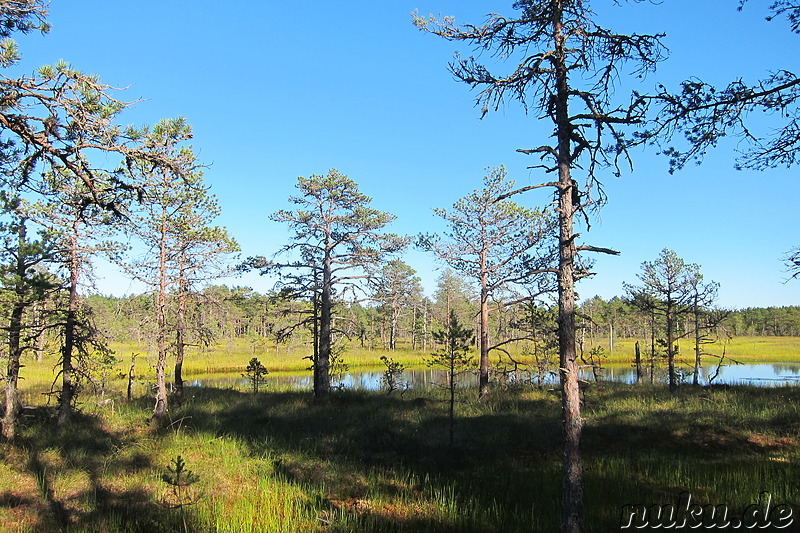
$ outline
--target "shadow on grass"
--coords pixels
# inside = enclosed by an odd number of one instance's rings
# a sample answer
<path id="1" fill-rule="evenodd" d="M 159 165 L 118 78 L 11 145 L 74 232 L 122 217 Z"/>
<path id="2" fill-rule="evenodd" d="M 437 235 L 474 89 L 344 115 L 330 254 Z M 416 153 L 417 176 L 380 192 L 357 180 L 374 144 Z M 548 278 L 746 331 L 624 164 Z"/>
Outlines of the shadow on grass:
<path id="1" fill-rule="evenodd" d="M 647 452 L 647 454 L 710 460 L 721 459 L 728 462 L 748 459 L 787 449 L 796 449 L 800 432 L 800 387 L 769 388 L 746 386 L 721 386 L 703 387 L 684 385 L 673 395 L 664 387 L 640 386 L 606 383 L 596 389 L 584 414 L 589 420 L 584 433 L 587 451 L 596 455 L 626 451 Z"/>
<path id="2" fill-rule="evenodd" d="M 384 531 L 530 531 L 532 502 L 555 501 L 559 492 L 557 463 L 560 446 L 560 428 L 553 398 L 525 399 L 514 394 L 504 395 L 514 405 L 505 405 L 500 413 L 492 413 L 489 405 L 460 405 L 461 414 L 456 422 L 456 444 L 449 447 L 447 402 L 421 397 L 386 396 L 380 393 L 340 391 L 323 401 L 315 401 L 309 393 L 289 392 L 252 394 L 206 388 L 187 391 L 187 400 L 177 417 L 187 416 L 187 424 L 197 431 L 243 439 L 254 457 L 277 455 L 273 466 L 277 475 L 300 485 L 311 486 L 324 493 L 329 512 L 339 517 L 328 530 Z M 557 508 L 545 521 L 548 527 L 556 527 Z M 533 478 L 547 483 L 530 482 Z"/>
<path id="3" fill-rule="evenodd" d="M 561 431 L 558 396 L 520 391 L 497 393 L 488 404 L 459 404 L 455 448 L 448 445 L 446 403 L 432 399 L 391 397 L 374 393 L 340 391 L 324 401 L 315 401 L 309 394 L 296 392 L 249 394 L 223 390 L 197 389 L 183 411 L 196 429 L 243 439 L 255 457 L 277 452 L 275 472 L 289 480 L 324 492 L 330 510 L 342 517 L 341 531 L 521 531 L 557 529 L 559 520 Z M 798 391 L 750 388 L 683 387 L 673 396 L 664 387 L 633 387 L 622 384 L 599 384 L 586 393 L 584 447 L 587 466 L 587 531 L 603 531 L 618 526 L 618 509 L 631 499 L 646 496 L 659 503 L 665 494 L 696 487 L 712 486 L 702 494 L 710 498 L 740 489 L 758 494 L 756 481 L 751 488 L 745 478 L 766 478 L 773 470 L 766 455 L 784 450 L 797 450 L 797 440 L 782 441 L 778 436 L 796 426 Z M 720 464 L 724 463 L 731 487 L 714 487 L 714 472 L 720 472 Z M 409 480 L 401 490 L 385 479 Z M 773 404 L 779 396 L 788 402 L 780 408 Z M 676 460 L 688 466 L 676 467 Z"/>
<path id="4" fill-rule="evenodd" d="M 0 493 L 0 508 L 6 508 L 6 522 L 2 525 L 22 531 L 48 532 L 65 531 L 157 532 L 178 531 L 180 517 L 159 504 L 152 493 L 140 488 L 127 488 L 110 486 L 104 482 L 110 472 L 126 475 L 140 474 L 154 467 L 146 454 L 134 453 L 127 457 L 120 457 L 118 451 L 122 443 L 119 436 L 104 428 L 99 417 L 74 414 L 68 426 L 59 429 L 55 423 L 55 413 L 51 408 L 26 409 L 25 422 L 18 437 L 13 444 L 3 444 L 2 453 L 6 463 L 16 470 L 19 478 L 34 481 Z M 186 522 L 193 524 L 193 518 L 189 515 Z"/>
<path id="5" fill-rule="evenodd" d="M 170 412 L 172 422 L 200 438 L 228 437 L 252 459 L 272 462 L 263 472 L 300 488 L 307 496 L 318 531 L 401 532 L 501 532 L 557 530 L 559 518 L 561 438 L 559 398 L 551 393 L 526 390 L 497 391 L 487 403 L 477 403 L 463 396 L 457 408 L 455 447 L 449 447 L 447 403 L 436 398 L 347 391 L 337 392 L 322 402 L 303 392 L 250 393 L 210 388 L 187 388 L 183 406 Z M 683 387 L 673 396 L 665 388 L 601 384 L 586 391 L 584 447 L 586 461 L 587 531 L 608 531 L 619 526 L 619 508 L 628 502 L 667 503 L 680 491 L 691 489 L 708 502 L 735 503 L 736 494 L 775 489 L 778 498 L 796 498 L 797 417 L 800 391 L 792 389 L 714 388 Z M 174 531 L 184 529 L 178 514 L 163 507 L 152 490 L 108 481 L 128 477 L 152 477 L 158 470 L 153 453 L 138 453 L 126 444 L 143 436 L 157 444 L 175 429 L 148 430 L 137 437 L 94 417 L 78 415 L 67 431 L 56 430 L 47 411 L 43 410 L 27 424 L 18 443 L 4 451 L 34 481 L 32 490 L 0 492 L 0 509 L 29 508 L 31 531 Z M 143 421 L 151 408 L 151 399 L 140 399 L 127 408 Z M 53 483 L 54 478 L 82 475 L 70 493 Z M 188 529 L 200 532 L 206 523 L 187 509 Z M 782 479 L 783 485 L 770 484 L 771 478 Z"/>

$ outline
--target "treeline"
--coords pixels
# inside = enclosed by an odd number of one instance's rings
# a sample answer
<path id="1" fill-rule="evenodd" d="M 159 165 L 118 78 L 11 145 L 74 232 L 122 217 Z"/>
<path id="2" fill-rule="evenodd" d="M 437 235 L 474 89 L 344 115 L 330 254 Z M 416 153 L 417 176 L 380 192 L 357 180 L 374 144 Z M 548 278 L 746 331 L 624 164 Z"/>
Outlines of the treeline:
<path id="1" fill-rule="evenodd" d="M 620 297 L 614 297 L 608 300 L 596 296 L 583 302 L 580 307 L 582 315 L 588 319 L 587 334 L 594 337 L 643 338 L 648 335 L 648 327 L 637 308 L 631 301 Z M 720 334 L 726 336 L 800 336 L 800 306 L 787 306 L 785 307 L 750 308 L 727 311 L 727 317 L 719 326 Z M 685 331 L 691 330 L 692 325 L 686 319 L 679 326 Z"/>
<path id="2" fill-rule="evenodd" d="M 491 353 L 513 360 L 517 350 L 559 374 L 563 428 L 562 532 L 582 531 L 583 483 L 581 395 L 578 370 L 603 359 L 598 347 L 583 353 L 587 337 L 629 335 L 649 340 L 636 358 L 637 375 L 666 359 L 672 392 L 680 385 L 675 365 L 679 339 L 691 339 L 695 354 L 694 383 L 707 346 L 727 327 L 767 334 L 792 331 L 792 321 L 773 313 L 742 312 L 739 325 L 715 305 L 718 284 L 704 281 L 699 268 L 666 249 L 653 261 L 643 263 L 638 285 L 625 285 L 625 302 L 587 304 L 576 310 L 575 282 L 591 274 L 588 253 L 617 254 L 615 250 L 584 242 L 580 228 L 605 201 L 601 178 L 619 174 L 638 145 L 655 145 L 674 170 L 699 159 L 724 137 L 740 133 L 745 151 L 741 166 L 759 169 L 796 164 L 798 77 L 780 68 L 750 88 L 740 79 L 719 89 L 695 79 L 645 95 L 637 82 L 626 99 L 623 80 L 651 72 L 668 56 L 661 35 L 623 34 L 596 26 L 587 2 L 515 1 L 519 17 L 490 16 L 483 26 L 456 26 L 454 17 L 413 17 L 418 29 L 493 52 L 484 56 L 522 61 L 511 76 L 491 74 L 495 66 L 472 58 L 450 65 L 455 77 L 479 89 L 477 101 L 484 114 L 515 98 L 536 118 L 550 121 L 552 134 L 516 150 L 536 157 L 534 179 L 521 188 L 506 178 L 504 168 L 489 169 L 482 188 L 435 212 L 448 224 L 444 233 L 413 238 L 385 231 L 395 216 L 375 208 L 353 180 L 335 170 L 299 178 L 290 208 L 271 214 L 271 220 L 285 225 L 292 237 L 280 250 L 264 250 L 240 263 L 232 258 L 239 248 L 225 230 L 213 224 L 220 210 L 203 179 L 203 164 L 194 158 L 191 127 L 181 118 L 160 120 L 151 127 L 124 127 L 120 116 L 128 106 L 115 89 L 63 61 L 19 78 L 0 77 L 0 302 L 6 343 L 4 439 L 13 441 L 23 408 L 17 391 L 23 355 L 52 338 L 59 358 L 57 386 L 58 425 L 67 424 L 90 366 L 107 352 L 102 334 L 151 344 L 157 354 L 153 422 L 167 422 L 168 405 L 180 406 L 183 388 L 181 369 L 188 348 L 245 336 L 286 346 L 310 344 L 315 396 L 324 398 L 331 390 L 331 368 L 346 338 L 372 348 L 427 347 L 434 338 L 452 340 L 450 363 L 464 350 L 472 326 L 478 351 L 479 399 L 488 399 Z M 47 31 L 45 0 L 0 1 L 0 69 L 19 63 L 20 53 L 10 37 L 13 32 Z M 148 288 L 148 295 L 126 299 L 81 298 L 79 290 L 95 257 L 106 257 Z M 398 258 L 413 241 L 448 265 L 473 291 L 443 289 L 431 299 L 422 297 L 416 273 Z M 265 296 L 211 285 L 237 265 L 279 278 L 274 294 Z M 743 119 L 757 109 L 781 120 L 766 140 L 746 125 Z M 524 208 L 511 199 L 536 188 L 553 192 L 543 209 Z M 772 16 L 787 14 L 795 33 L 800 7 L 778 0 L 770 8 Z M 174 365 L 172 395 L 168 397 L 167 364 Z M 794 250 L 787 259 L 796 267 Z"/>
<path id="3" fill-rule="evenodd" d="M 232 348 L 235 342 L 248 341 L 255 354 L 273 351 L 285 353 L 312 349 L 313 333 L 310 327 L 298 328 L 297 324 L 311 310 L 308 302 L 283 300 L 278 293 L 263 294 L 249 288 L 215 285 L 206 288 L 194 295 L 190 319 L 192 325 L 190 343 L 203 349 L 213 344 Z M 335 319 L 341 340 L 351 346 L 371 350 L 409 349 L 426 351 L 435 347 L 433 332 L 444 327 L 450 309 L 455 310 L 462 324 L 471 324 L 476 333 L 478 301 L 474 290 L 451 270 L 445 270 L 438 280 L 437 289 L 431 298 L 419 291 L 393 309 L 390 303 L 374 300 L 366 302 L 343 302 L 336 308 Z M 154 347 L 156 333 L 153 320 L 154 300 L 151 294 L 117 297 L 94 294 L 87 297 L 86 301 L 95 318 L 95 322 L 107 341 L 122 344 L 134 343 L 143 348 Z M 651 326 L 647 317 L 629 300 L 617 296 L 608 300 L 596 296 L 583 302 L 579 307 L 580 341 L 586 345 L 607 344 L 615 339 L 647 339 Z M 738 336 L 800 336 L 800 306 L 732 309 L 716 331 L 723 338 Z M 532 322 L 530 307 L 518 305 L 505 307 L 503 312 L 492 317 L 491 332 L 494 338 L 516 338 L 514 353 L 525 354 L 533 349 L 533 340 L 524 333 L 523 321 Z M 543 335 L 555 329 L 555 307 L 540 303 L 534 306 Z M 691 332 L 693 326 L 687 318 L 676 326 L 680 334 Z M 54 341 L 43 342 L 42 346 L 54 346 Z"/>
<path id="4" fill-rule="evenodd" d="M 451 310 L 455 311 L 461 323 L 476 325 L 476 306 L 474 289 L 448 268 L 439 277 L 433 297 L 424 296 L 418 277 L 410 290 L 399 298 L 392 292 L 376 292 L 361 301 L 336 301 L 333 318 L 336 342 L 369 350 L 387 350 L 398 349 L 429 350 L 433 345 L 433 331 L 442 328 Z M 233 346 L 234 342 L 249 340 L 255 353 L 273 350 L 292 352 L 312 348 L 314 322 L 305 319 L 313 313 L 313 304 L 307 300 L 287 298 L 279 292 L 260 293 L 249 288 L 212 285 L 193 293 L 188 317 L 187 341 L 202 349 L 210 345 Z M 119 297 L 94 294 L 85 298 L 98 328 L 108 342 L 153 347 L 157 332 L 153 318 L 154 298 L 152 293 Z M 416 278 L 414 269 L 396 259 L 389 268 L 402 269 Z M 170 313 L 167 321 L 174 322 L 174 313 Z"/>

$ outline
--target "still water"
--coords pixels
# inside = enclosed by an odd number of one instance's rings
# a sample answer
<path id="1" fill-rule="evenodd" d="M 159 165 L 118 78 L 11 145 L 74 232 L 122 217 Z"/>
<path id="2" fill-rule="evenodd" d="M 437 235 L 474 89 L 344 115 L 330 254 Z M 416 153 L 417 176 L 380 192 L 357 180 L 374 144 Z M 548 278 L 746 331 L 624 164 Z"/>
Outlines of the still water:
<path id="1" fill-rule="evenodd" d="M 760 386 L 800 385 L 800 363 L 782 364 L 748 364 L 723 366 L 716 377 L 711 378 L 717 370 L 716 366 L 700 368 L 700 383 L 704 385 L 709 384 L 709 380 L 715 384 L 744 384 Z M 421 369 L 406 370 L 399 379 L 399 389 L 409 388 L 425 390 L 442 385 L 446 379 L 445 372 L 425 368 Z M 249 381 L 237 373 L 197 377 L 189 376 L 185 383 L 189 386 L 201 386 L 247 390 L 250 386 Z M 348 389 L 377 390 L 381 388 L 382 373 L 378 371 L 367 371 L 363 372 L 350 372 L 334 380 L 334 385 L 340 385 Z M 308 390 L 312 389 L 312 379 L 310 373 L 303 375 L 281 375 L 276 373 L 267 376 L 266 388 Z M 632 383 L 636 381 L 635 369 L 627 366 L 608 366 L 599 372 L 600 380 Z M 553 374 L 531 375 L 525 372 L 502 377 L 510 382 L 533 383 L 553 384 L 557 379 Z M 477 378 L 472 374 L 466 374 L 459 377 L 459 387 L 477 386 Z M 653 378 L 655 382 L 666 382 L 666 369 L 656 368 Z M 679 373 L 688 382 L 692 381 L 691 369 L 680 369 Z M 581 377 L 588 381 L 595 381 L 591 370 L 586 369 Z M 650 377 L 647 369 L 643 369 L 643 380 L 649 383 Z"/>

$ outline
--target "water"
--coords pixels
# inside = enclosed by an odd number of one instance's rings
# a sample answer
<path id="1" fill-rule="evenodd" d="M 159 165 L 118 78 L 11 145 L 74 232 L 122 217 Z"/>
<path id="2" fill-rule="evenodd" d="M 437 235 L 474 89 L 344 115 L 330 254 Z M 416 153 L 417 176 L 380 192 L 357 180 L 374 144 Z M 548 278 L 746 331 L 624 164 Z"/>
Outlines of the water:
<path id="1" fill-rule="evenodd" d="M 723 366 L 712 382 L 716 384 L 743 384 L 759 386 L 780 386 L 800 384 L 800 363 L 782 364 L 750 364 Z M 445 372 L 426 368 L 422 369 L 406 370 L 399 380 L 399 388 L 425 390 L 444 385 L 446 378 Z M 365 372 L 350 372 L 338 379 L 334 379 L 334 386 L 340 385 L 348 389 L 377 390 L 381 388 L 382 371 L 367 371 Z M 202 386 L 248 390 L 251 382 L 237 374 L 221 374 L 197 378 L 189 377 L 186 381 L 187 386 Z M 281 375 L 276 373 L 267 376 L 266 388 L 305 390 L 311 390 L 313 383 L 310 373 L 303 375 Z M 635 369 L 628 366 L 610 366 L 600 371 L 600 380 L 630 383 L 636 382 Z M 510 382 L 527 383 L 532 379 L 534 383 L 539 383 L 539 376 L 522 373 L 505 377 L 495 375 L 494 379 L 505 379 Z M 459 377 L 458 381 L 459 387 L 468 387 L 477 386 L 477 377 L 469 372 Z M 700 368 L 700 383 L 706 386 L 717 369 L 713 366 Z M 662 367 L 655 368 L 654 381 L 662 383 L 666 383 L 666 369 Z M 691 368 L 679 368 L 679 374 L 687 383 L 692 381 Z M 554 374 L 545 374 L 541 376 L 543 385 L 553 384 L 558 380 Z M 594 380 L 591 369 L 584 369 L 580 378 L 590 381 Z M 643 381 L 649 381 L 649 372 L 643 367 Z"/>
<path id="2" fill-rule="evenodd" d="M 420 390 L 427 390 L 443 383 L 446 377 L 444 372 L 430 369 L 406 370 L 398 380 L 398 389 L 413 388 Z M 349 389 L 368 390 L 377 390 L 381 389 L 382 371 L 366 371 L 364 372 L 349 372 L 340 378 L 333 378 L 333 385 Z M 185 382 L 187 386 L 206 386 L 224 388 L 232 388 L 245 390 L 252 388 L 251 381 L 238 374 L 218 374 L 196 378 L 189 377 Z M 310 372 L 303 375 L 282 375 L 278 373 L 267 375 L 266 382 L 266 388 L 306 390 L 311 390 L 313 386 L 313 380 Z M 460 387 L 468 387 L 475 378 L 471 373 L 459 376 L 458 382 Z"/>

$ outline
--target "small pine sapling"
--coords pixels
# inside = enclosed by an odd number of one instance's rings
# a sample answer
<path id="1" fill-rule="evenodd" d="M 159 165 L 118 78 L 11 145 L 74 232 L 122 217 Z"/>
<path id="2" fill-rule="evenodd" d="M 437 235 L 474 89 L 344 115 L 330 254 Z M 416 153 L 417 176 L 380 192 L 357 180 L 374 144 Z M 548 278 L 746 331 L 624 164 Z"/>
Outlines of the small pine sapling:
<path id="1" fill-rule="evenodd" d="M 581 358 L 584 364 L 591 368 L 592 370 L 595 382 L 600 382 L 600 372 L 603 368 L 602 364 L 603 360 L 607 359 L 604 348 L 601 346 L 594 346 L 589 351 L 588 361 L 581 353 Z"/>
<path id="2" fill-rule="evenodd" d="M 175 509 L 179 509 L 183 524 L 185 533 L 189 531 L 185 515 L 185 507 L 191 505 L 196 504 L 199 500 L 198 492 L 189 490 L 190 487 L 199 481 L 199 476 L 186 468 L 186 464 L 181 455 L 179 455 L 171 461 L 171 465 L 167 467 L 168 472 L 162 475 L 162 481 L 171 487 L 170 491 L 171 495 L 166 501 L 169 508 Z"/>
<path id="3" fill-rule="evenodd" d="M 424 360 L 429 367 L 444 367 L 447 373 L 447 381 L 445 385 L 449 392 L 449 442 L 452 449 L 454 440 L 454 413 L 455 393 L 457 378 L 474 366 L 474 358 L 469 354 L 474 338 L 473 332 L 468 328 L 460 324 L 454 310 L 451 309 L 448 323 L 446 329 L 433 332 L 433 338 L 443 346 Z"/>
<path id="4" fill-rule="evenodd" d="M 257 358 L 253 357 L 246 368 L 246 373 L 241 375 L 250 380 L 254 393 L 258 393 L 259 385 L 266 382 L 266 376 L 269 372 Z"/>
<path id="5" fill-rule="evenodd" d="M 331 348 L 329 360 L 329 374 L 332 378 L 332 382 L 336 383 L 335 388 L 340 390 L 344 389 L 344 380 L 346 375 L 349 371 L 349 365 L 343 358 L 344 346 L 332 346 Z"/>
<path id="6" fill-rule="evenodd" d="M 387 388 L 387 395 L 398 389 L 401 384 L 400 378 L 405 369 L 404 365 L 386 356 L 381 356 L 380 359 L 386 367 L 382 374 L 381 382 Z"/>

